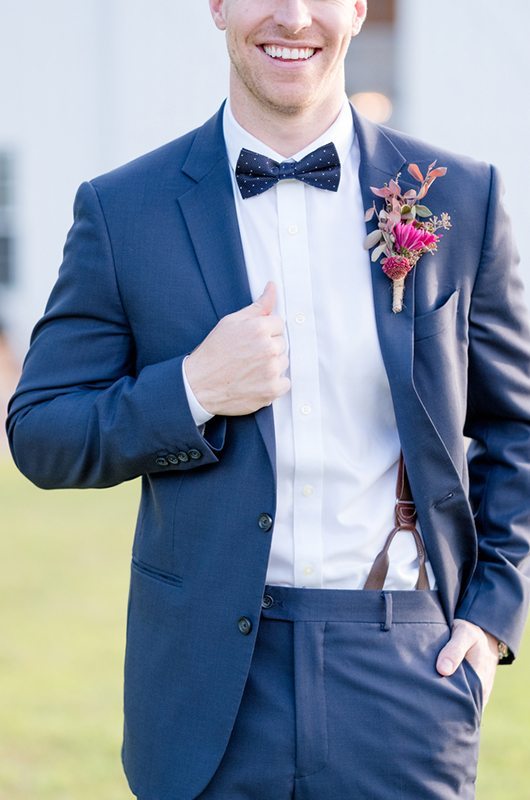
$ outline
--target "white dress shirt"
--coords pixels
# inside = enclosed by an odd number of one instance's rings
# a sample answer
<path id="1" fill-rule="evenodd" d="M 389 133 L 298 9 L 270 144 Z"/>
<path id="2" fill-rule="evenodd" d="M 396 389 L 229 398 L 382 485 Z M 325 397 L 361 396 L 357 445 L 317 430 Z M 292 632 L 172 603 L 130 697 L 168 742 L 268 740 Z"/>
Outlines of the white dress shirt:
<path id="1" fill-rule="evenodd" d="M 350 108 L 346 99 L 337 120 L 323 135 L 292 157 L 297 161 L 318 147 L 333 140 L 341 161 L 341 181 L 336 193 L 315 188 L 296 180 L 283 180 L 263 194 L 242 200 L 235 178 L 236 163 L 242 148 L 259 152 L 279 162 L 287 160 L 244 130 L 236 121 L 227 102 L 224 114 L 224 133 L 232 177 L 235 203 L 252 298 L 257 300 L 269 280 L 275 281 L 278 291 L 277 313 L 285 320 L 291 391 L 273 402 L 277 463 L 277 504 L 267 577 L 268 584 L 317 588 L 362 588 L 372 563 L 394 525 L 395 492 L 400 445 L 388 382 L 378 342 L 370 270 L 375 269 L 362 245 L 366 234 L 358 173 L 360 156 Z M 390 548 L 390 566 L 385 589 L 413 589 L 418 575 L 417 551 L 410 533 L 400 531 Z M 197 425 L 205 422 L 212 416 L 201 407 L 184 378 L 190 407 Z M 431 568 L 427 563 L 430 585 L 435 586 Z"/>

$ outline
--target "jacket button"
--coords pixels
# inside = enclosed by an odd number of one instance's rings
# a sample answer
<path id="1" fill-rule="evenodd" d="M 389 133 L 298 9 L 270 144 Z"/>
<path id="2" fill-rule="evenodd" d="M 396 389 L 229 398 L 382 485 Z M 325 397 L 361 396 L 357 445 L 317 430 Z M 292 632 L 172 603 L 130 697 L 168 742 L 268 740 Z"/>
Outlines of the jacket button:
<path id="1" fill-rule="evenodd" d="M 171 453 L 166 456 L 167 460 L 171 465 L 175 465 L 179 463 L 179 459 L 178 458 L 175 454 Z"/>
<path id="2" fill-rule="evenodd" d="M 246 617 L 241 617 L 238 621 L 238 628 L 240 632 L 244 635 L 249 635 L 252 629 L 252 624 L 250 619 Z"/>
<path id="3" fill-rule="evenodd" d="M 187 453 L 184 451 L 179 451 L 177 454 L 178 461 L 184 463 L 189 461 L 189 457 Z"/>
<path id="4" fill-rule="evenodd" d="M 155 463 L 160 467 L 165 467 L 169 465 L 169 464 L 168 460 L 164 457 L 160 456 L 156 458 Z"/>
<path id="5" fill-rule="evenodd" d="M 262 608 L 266 609 L 271 608 L 274 603 L 274 598 L 270 595 L 267 594 L 263 596 L 262 603 L 261 602 Z"/>
<path id="6" fill-rule="evenodd" d="M 195 449 L 190 449 L 188 452 L 189 457 L 193 460 L 197 460 L 201 458 L 202 454 L 199 450 Z"/>
<path id="7" fill-rule="evenodd" d="M 262 531 L 269 531 L 273 524 L 273 519 L 268 513 L 264 513 L 259 516 L 258 521 L 258 525 Z"/>

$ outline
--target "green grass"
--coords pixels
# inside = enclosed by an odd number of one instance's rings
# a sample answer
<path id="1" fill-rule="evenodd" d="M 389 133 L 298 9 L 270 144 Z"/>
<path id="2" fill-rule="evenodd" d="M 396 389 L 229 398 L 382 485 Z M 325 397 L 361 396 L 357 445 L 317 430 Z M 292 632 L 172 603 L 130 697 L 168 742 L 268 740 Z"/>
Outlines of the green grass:
<path id="1" fill-rule="evenodd" d="M 43 492 L 31 486 L 5 458 L 0 460 L 0 495 L 3 575 L 0 584 L 0 800 L 128 800 L 132 797 L 121 771 L 120 752 L 122 726 L 122 674 L 130 549 L 139 489 L 137 482 L 105 491 Z M 499 669 L 494 695 L 486 711 L 483 729 L 478 800 L 528 800 L 530 793 L 530 695 L 526 687 L 530 658 L 530 634 L 514 667 Z"/>

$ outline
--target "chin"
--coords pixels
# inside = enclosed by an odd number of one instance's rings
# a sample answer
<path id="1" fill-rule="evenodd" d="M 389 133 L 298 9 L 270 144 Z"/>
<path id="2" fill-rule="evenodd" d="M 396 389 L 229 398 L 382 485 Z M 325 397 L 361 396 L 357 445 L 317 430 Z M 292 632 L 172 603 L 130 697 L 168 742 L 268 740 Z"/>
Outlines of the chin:
<path id="1" fill-rule="evenodd" d="M 287 116 L 292 116 L 302 112 L 311 106 L 312 102 L 312 98 L 305 96 L 297 95 L 293 93 L 292 95 L 286 95 L 270 97 L 270 96 L 266 99 L 266 103 L 269 107 L 269 108 L 277 113 L 281 113 Z"/>

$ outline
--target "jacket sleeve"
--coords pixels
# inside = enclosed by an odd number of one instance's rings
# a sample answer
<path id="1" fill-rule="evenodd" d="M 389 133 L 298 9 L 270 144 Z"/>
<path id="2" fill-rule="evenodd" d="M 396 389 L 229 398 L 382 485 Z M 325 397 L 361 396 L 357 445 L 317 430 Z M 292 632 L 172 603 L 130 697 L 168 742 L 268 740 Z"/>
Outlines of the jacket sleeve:
<path id="1" fill-rule="evenodd" d="M 473 622 L 505 642 L 511 648 L 507 661 L 512 661 L 520 642 L 529 604 L 530 582 L 530 335 L 522 285 L 517 270 L 518 257 L 511 235 L 511 227 L 501 201 L 502 188 L 496 170 L 492 168 L 489 209 L 480 267 L 472 295 L 469 323 L 469 381 L 468 414 L 464 433 L 472 439 L 468 455 L 470 475 L 470 499 L 475 517 L 478 539 L 478 562 L 473 579 L 455 615 Z"/>
<path id="2" fill-rule="evenodd" d="M 207 439 L 199 431 L 190 412 L 182 377 L 182 363 L 186 353 L 146 366 L 136 375 L 134 341 L 117 285 L 112 251 L 104 217 L 95 189 L 89 182 L 79 188 L 74 205 L 74 223 L 67 238 L 62 265 L 43 317 L 35 327 L 19 384 L 8 408 L 7 431 L 11 450 L 17 466 L 29 479 L 42 488 L 103 487 L 114 485 L 146 473 L 192 470 L 216 463 L 224 441 L 226 419 L 216 417 L 207 424 Z"/>

